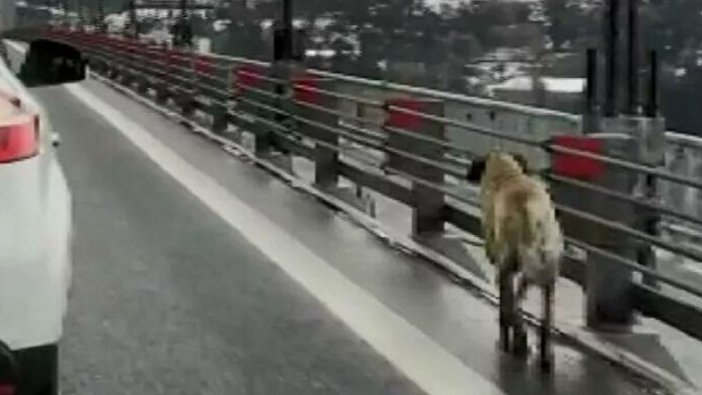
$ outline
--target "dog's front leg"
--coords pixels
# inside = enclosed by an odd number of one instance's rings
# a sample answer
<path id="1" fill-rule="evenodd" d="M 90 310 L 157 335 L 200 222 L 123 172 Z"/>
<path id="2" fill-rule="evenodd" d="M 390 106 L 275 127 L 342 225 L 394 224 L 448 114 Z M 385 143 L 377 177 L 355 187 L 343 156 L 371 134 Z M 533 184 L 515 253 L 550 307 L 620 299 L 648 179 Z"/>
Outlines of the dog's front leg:
<path id="1" fill-rule="evenodd" d="M 542 302 L 543 304 L 543 310 L 540 328 L 540 363 L 542 371 L 549 372 L 553 369 L 554 358 L 553 354 L 551 334 L 551 329 L 554 319 L 554 303 L 555 283 L 552 283 L 542 288 L 543 296 Z"/>

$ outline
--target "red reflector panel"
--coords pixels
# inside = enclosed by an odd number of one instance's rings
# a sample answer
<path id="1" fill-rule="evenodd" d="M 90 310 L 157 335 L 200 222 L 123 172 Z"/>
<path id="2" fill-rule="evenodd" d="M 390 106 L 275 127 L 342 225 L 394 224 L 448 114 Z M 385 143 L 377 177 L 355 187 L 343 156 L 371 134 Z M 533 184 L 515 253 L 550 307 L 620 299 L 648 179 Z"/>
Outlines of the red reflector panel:
<path id="1" fill-rule="evenodd" d="M 0 163 L 6 163 L 20 160 L 35 156 L 38 152 L 39 142 L 37 117 L 31 116 L 21 116 L 11 119 L 10 121 L 0 125 Z"/>
<path id="2" fill-rule="evenodd" d="M 410 114 L 396 109 L 390 108 L 388 113 L 387 126 L 393 127 L 410 131 L 419 131 L 422 126 L 423 120 L 420 115 Z M 389 108 L 393 106 L 416 112 L 421 112 L 424 106 L 422 102 L 415 99 L 401 99 L 391 99 L 386 102 Z"/>
<path id="3" fill-rule="evenodd" d="M 317 90 L 319 89 L 317 80 L 313 78 L 300 78 L 295 81 L 294 90 L 294 96 L 295 100 L 305 103 L 316 104 L 320 104 L 321 100 L 321 95 Z"/>
<path id="4" fill-rule="evenodd" d="M 0 384 L 0 395 L 16 395 L 16 386 L 12 384 Z"/>
<path id="5" fill-rule="evenodd" d="M 605 171 L 605 165 L 601 160 L 580 156 L 575 154 L 559 152 L 555 152 L 553 159 L 553 172 L 558 175 L 572 178 L 590 180 L 596 179 L 602 176 Z M 579 136 L 558 136 L 553 138 L 553 145 L 594 154 L 603 154 L 604 150 L 604 144 L 602 140 L 596 138 Z"/>
<path id="6" fill-rule="evenodd" d="M 215 67 L 214 63 L 214 59 L 206 56 L 198 55 L 195 59 L 194 66 L 196 71 L 202 74 L 207 74 L 212 73 Z"/>
<path id="7" fill-rule="evenodd" d="M 237 81 L 237 85 L 248 87 L 255 87 L 260 84 L 263 79 L 264 72 L 260 67 L 246 65 L 239 68 L 235 70 Z"/>

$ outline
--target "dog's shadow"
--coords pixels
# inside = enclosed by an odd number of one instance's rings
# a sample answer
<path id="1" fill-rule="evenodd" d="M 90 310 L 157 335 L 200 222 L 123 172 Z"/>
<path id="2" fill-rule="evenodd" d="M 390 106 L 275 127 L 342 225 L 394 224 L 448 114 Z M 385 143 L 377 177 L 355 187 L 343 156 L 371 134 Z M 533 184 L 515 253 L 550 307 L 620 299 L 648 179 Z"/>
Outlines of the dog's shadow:
<path id="1" fill-rule="evenodd" d="M 539 368 L 538 359 L 532 349 L 529 358 L 520 358 L 499 350 L 499 340 L 495 345 L 495 350 L 499 354 L 495 361 L 495 369 L 497 376 L 497 384 L 505 393 L 512 394 L 520 394 L 537 393 L 541 395 L 554 394 L 558 394 L 554 372 L 549 373 L 545 373 Z"/>

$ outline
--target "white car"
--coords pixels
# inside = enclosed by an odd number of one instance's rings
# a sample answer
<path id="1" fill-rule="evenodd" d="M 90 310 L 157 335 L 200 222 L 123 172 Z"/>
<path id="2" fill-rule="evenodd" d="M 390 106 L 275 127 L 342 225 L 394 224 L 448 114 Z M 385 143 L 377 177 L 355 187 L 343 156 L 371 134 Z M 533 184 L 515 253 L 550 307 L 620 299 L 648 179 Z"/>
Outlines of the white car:
<path id="1" fill-rule="evenodd" d="M 58 395 L 58 345 L 62 335 L 71 275 L 71 196 L 54 148 L 58 140 L 45 113 L 3 61 L 0 61 L 0 395 Z"/>

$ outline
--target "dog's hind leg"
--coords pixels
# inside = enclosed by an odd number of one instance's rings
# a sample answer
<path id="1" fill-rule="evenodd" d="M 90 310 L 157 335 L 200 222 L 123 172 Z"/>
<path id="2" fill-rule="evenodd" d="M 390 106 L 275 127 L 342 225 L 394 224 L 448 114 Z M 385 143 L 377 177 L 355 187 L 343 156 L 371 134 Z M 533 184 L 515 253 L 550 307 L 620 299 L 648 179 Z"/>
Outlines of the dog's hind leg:
<path id="1" fill-rule="evenodd" d="M 520 274 L 517 281 L 517 289 L 515 297 L 514 314 L 513 352 L 516 356 L 523 357 L 527 357 L 529 352 L 528 347 L 528 338 L 524 320 L 523 320 L 519 310 L 526 293 L 528 285 L 526 278 L 523 274 Z"/>
<path id="2" fill-rule="evenodd" d="M 511 348 L 511 335 L 513 323 L 513 289 L 512 272 L 509 270 L 500 269 L 500 273 L 498 274 L 499 292 L 499 315 L 500 337 L 500 344 L 503 351 L 510 352 Z"/>
<path id="3" fill-rule="evenodd" d="M 554 319 L 554 301 L 555 283 L 551 283 L 542 288 L 543 296 L 543 310 L 540 328 L 540 363 L 542 371 L 547 372 L 552 372 L 554 360 L 551 335 L 551 329 Z"/>

